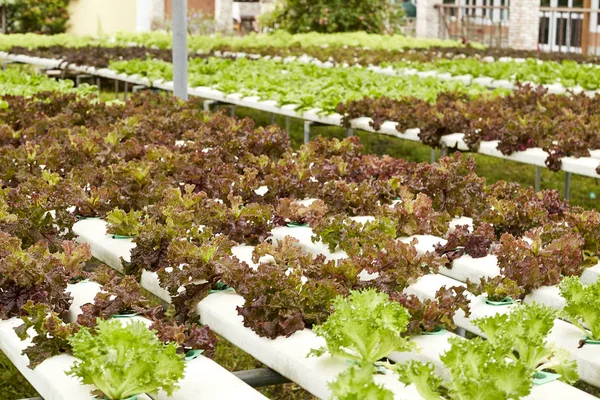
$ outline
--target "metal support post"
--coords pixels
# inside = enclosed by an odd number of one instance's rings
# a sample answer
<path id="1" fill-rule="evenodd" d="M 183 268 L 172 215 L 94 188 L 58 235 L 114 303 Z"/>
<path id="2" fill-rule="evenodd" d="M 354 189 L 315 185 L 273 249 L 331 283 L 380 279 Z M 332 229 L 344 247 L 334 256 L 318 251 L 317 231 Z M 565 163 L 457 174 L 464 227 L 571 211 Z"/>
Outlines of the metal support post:
<path id="1" fill-rule="evenodd" d="M 96 80 L 96 86 L 98 87 L 98 91 L 100 94 L 101 90 L 101 77 L 97 77 Z"/>
<path id="2" fill-rule="evenodd" d="M 187 28 L 187 0 L 173 0 L 172 5 L 173 49 L 173 74 L 174 90 L 173 94 L 177 97 L 184 100 L 188 100 L 188 79 L 187 75 L 188 71 Z"/>
<path id="3" fill-rule="evenodd" d="M 433 148 L 431 149 L 430 158 L 430 163 L 432 163 L 432 164 L 436 162 L 436 152 L 435 148 Z"/>
<path id="4" fill-rule="evenodd" d="M 565 176 L 564 195 L 565 200 L 569 200 L 570 198 L 570 193 L 571 177 L 571 173 L 566 171 Z"/>
<path id="5" fill-rule="evenodd" d="M 235 117 L 236 105 L 231 105 L 230 110 L 230 116 L 231 118 Z"/>
<path id="6" fill-rule="evenodd" d="M 150 89 L 145 85 L 133 85 L 132 88 L 132 93 L 136 93 L 143 90 L 148 89 Z"/>
<path id="7" fill-rule="evenodd" d="M 464 338 L 466 335 L 466 330 L 464 328 L 458 327 L 457 327 L 455 331 L 455 333 L 459 336 L 460 336 Z"/>
<path id="8" fill-rule="evenodd" d="M 274 125 L 275 123 L 275 115 L 276 114 L 272 113 L 270 115 L 270 125 Z"/>
<path id="9" fill-rule="evenodd" d="M 118 99 L 119 91 L 119 81 L 117 80 L 114 81 L 115 91 L 115 99 Z"/>
<path id="10" fill-rule="evenodd" d="M 289 137 L 290 133 L 290 118 L 289 116 L 285 116 L 285 129 Z"/>
<path id="11" fill-rule="evenodd" d="M 128 88 L 129 84 L 126 80 L 124 83 L 124 94 L 123 98 L 125 102 L 127 100 L 128 92 Z"/>
<path id="12" fill-rule="evenodd" d="M 347 128 L 346 131 L 346 137 L 352 137 L 354 134 L 354 129 L 352 128 Z"/>
<path id="13" fill-rule="evenodd" d="M 310 140 L 311 127 L 313 123 L 310 121 L 304 121 L 304 144 L 307 144 Z"/>
<path id="14" fill-rule="evenodd" d="M 536 192 L 539 192 L 541 187 L 541 167 L 537 166 L 536 165 L 536 170 L 535 183 L 534 188 Z"/>
<path id="15" fill-rule="evenodd" d="M 244 382 L 250 386 L 254 388 L 282 384 L 291 382 L 290 380 L 273 370 L 269 368 L 259 368 L 261 369 L 256 369 L 244 371 L 237 371 L 233 373 L 236 377 Z"/>
<path id="16" fill-rule="evenodd" d="M 443 157 L 448 156 L 449 152 L 449 151 L 448 147 L 444 144 L 441 144 L 440 151 L 440 158 Z"/>
<path id="17" fill-rule="evenodd" d="M 211 112 L 210 111 L 211 104 L 212 105 L 216 103 L 214 100 L 205 100 L 203 103 L 203 111 L 207 112 Z"/>
<path id="18" fill-rule="evenodd" d="M 81 75 L 76 75 L 75 79 L 76 85 L 77 88 L 81 83 L 81 80 L 84 79 L 93 79 L 93 75 L 83 74 Z"/>

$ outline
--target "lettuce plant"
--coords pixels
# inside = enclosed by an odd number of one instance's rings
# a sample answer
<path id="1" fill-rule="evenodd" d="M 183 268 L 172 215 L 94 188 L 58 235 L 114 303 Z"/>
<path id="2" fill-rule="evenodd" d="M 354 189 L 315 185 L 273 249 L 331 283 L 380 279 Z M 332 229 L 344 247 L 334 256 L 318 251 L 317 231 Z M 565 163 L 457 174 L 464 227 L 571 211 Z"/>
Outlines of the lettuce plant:
<path id="1" fill-rule="evenodd" d="M 143 322 L 133 321 L 124 325 L 118 320 L 99 321 L 94 333 L 84 327 L 68 339 L 74 356 L 79 359 L 67 373 L 79 377 L 83 383 L 95 385 L 103 395 L 112 400 L 126 399 L 131 396 L 144 393 L 156 394 L 160 390 L 164 390 L 169 396 L 178 388 L 177 381 L 183 378 L 184 361 L 177 353 L 177 347 L 173 344 L 163 344 L 153 331 L 149 330 Z"/>
<path id="2" fill-rule="evenodd" d="M 436 299 L 421 301 L 416 295 L 410 295 L 400 292 L 395 292 L 389 297 L 393 300 L 398 302 L 407 309 L 411 317 L 406 334 L 413 335 L 428 332 L 433 332 L 437 329 L 447 329 L 452 330 L 456 328 L 454 321 L 454 316 L 459 309 L 462 309 L 466 317 L 470 316 L 470 302 L 465 293 L 467 289 L 463 286 L 455 286 L 448 289 L 444 286 L 436 292 Z"/>
<path id="3" fill-rule="evenodd" d="M 584 285 L 578 277 L 565 277 L 559 286 L 561 295 L 566 301 L 566 305 L 561 312 L 571 323 L 583 331 L 587 338 L 595 340 L 600 340 L 600 280 L 590 285 Z"/>
<path id="4" fill-rule="evenodd" d="M 532 376 L 535 371 L 550 369 L 560 374 L 562 380 L 571 383 L 575 382 L 578 378 L 576 362 L 570 359 L 569 353 L 565 350 L 549 344 L 546 339 L 554 324 L 557 312 L 551 308 L 536 303 L 516 305 L 509 313 L 496 315 L 474 320 L 473 324 L 479 328 L 487 338 L 489 343 L 496 349 L 502 350 L 506 356 L 514 361 L 522 363 Z"/>
<path id="5" fill-rule="evenodd" d="M 337 376 L 335 381 L 330 382 L 328 385 L 331 391 L 333 400 L 393 400 L 394 396 L 393 393 L 375 382 L 373 376 L 377 369 L 372 365 L 366 365 L 360 366 L 354 365 L 349 368 Z"/>
<path id="6" fill-rule="evenodd" d="M 531 377 L 532 373 L 522 361 L 508 359 L 506 352 L 499 350 L 488 341 L 478 338 L 467 340 L 457 337 L 449 339 L 452 347 L 445 353 L 440 358 L 450 375 L 450 379 L 444 380 L 436 373 L 433 365 L 414 361 L 393 365 L 400 376 L 400 381 L 406 384 L 414 384 L 422 397 L 427 400 L 441 400 L 447 398 L 454 400 L 516 399 L 523 398 L 529 394 L 533 383 Z"/>
<path id="7" fill-rule="evenodd" d="M 324 323 L 313 328 L 314 333 L 325 338 L 326 346 L 311 351 L 309 355 L 320 356 L 327 352 L 332 355 L 355 361 L 361 365 L 370 364 L 380 360 L 395 351 L 409 351 L 417 347 L 404 336 L 410 317 L 407 311 L 398 303 L 389 301 L 388 295 L 370 289 L 361 291 L 354 291 L 346 298 L 339 296 L 333 302 L 334 311 Z"/>
<path id="8" fill-rule="evenodd" d="M 83 274 L 83 266 L 91 257 L 89 245 L 77 245 L 72 242 L 66 241 L 62 242 L 62 252 L 51 253 L 46 242 L 39 242 L 25 250 L 21 248 L 22 244 L 19 239 L 0 231 L 0 319 L 7 319 L 21 314 L 21 308 L 30 300 L 36 303 L 45 303 L 62 318 L 66 317 L 72 298 L 69 294 L 65 292 L 68 283 L 73 279 L 80 278 Z"/>

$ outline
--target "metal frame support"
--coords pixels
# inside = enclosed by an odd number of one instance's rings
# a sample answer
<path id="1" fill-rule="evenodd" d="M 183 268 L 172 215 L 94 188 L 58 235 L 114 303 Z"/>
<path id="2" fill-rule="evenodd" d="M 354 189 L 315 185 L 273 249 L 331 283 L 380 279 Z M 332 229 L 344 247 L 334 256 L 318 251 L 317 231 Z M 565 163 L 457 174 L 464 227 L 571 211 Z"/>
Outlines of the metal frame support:
<path id="1" fill-rule="evenodd" d="M 87 74 L 83 74 L 79 75 L 76 75 L 75 79 L 76 85 L 76 87 L 80 85 L 82 79 L 90 79 L 93 83 L 94 77 L 94 76 Z"/>
<path id="2" fill-rule="evenodd" d="M 124 101 L 126 101 L 128 96 L 128 92 L 129 82 L 125 81 L 124 84 L 124 93 L 123 97 Z"/>
<path id="3" fill-rule="evenodd" d="M 539 192 L 541 188 L 541 168 L 540 166 L 536 166 L 536 174 L 535 179 L 534 190 L 537 192 Z"/>
<path id="4" fill-rule="evenodd" d="M 275 123 L 275 113 L 270 113 L 270 125 L 274 125 Z"/>
<path id="5" fill-rule="evenodd" d="M 133 85 L 132 88 L 132 93 L 136 93 L 143 90 L 150 89 L 148 86 L 144 85 Z"/>
<path id="6" fill-rule="evenodd" d="M 287 133 L 289 137 L 290 134 L 290 122 L 291 124 L 290 118 L 289 116 L 285 116 L 285 130 Z"/>
<path id="7" fill-rule="evenodd" d="M 177 97 L 183 100 L 188 100 L 188 70 L 187 15 L 187 0 L 173 0 L 172 5 L 172 18 L 173 40 L 172 46 L 173 64 L 173 75 L 174 89 L 173 94 Z"/>
<path id="8" fill-rule="evenodd" d="M 101 90 L 101 84 L 102 80 L 101 77 L 98 76 L 96 79 L 96 86 L 98 87 L 98 91 L 100 94 Z"/>
<path id="9" fill-rule="evenodd" d="M 261 368 L 257 369 L 242 371 L 237 371 L 232 373 L 238 378 L 243 381 L 250 386 L 254 388 L 283 384 L 291 381 L 270 368 Z"/>
<path id="10" fill-rule="evenodd" d="M 570 194 L 571 178 L 571 174 L 570 172 L 566 172 L 565 175 L 564 194 L 565 201 L 570 199 Z"/>
<path id="11" fill-rule="evenodd" d="M 217 102 L 213 100 L 204 100 L 203 105 L 203 111 L 208 112 L 212 111 L 210 110 L 211 106 L 215 104 Z"/>
<path id="12" fill-rule="evenodd" d="M 354 129 L 352 128 L 346 128 L 346 137 L 350 137 L 354 136 Z"/>
<path id="13" fill-rule="evenodd" d="M 306 144 L 310 141 L 311 127 L 313 124 L 313 122 L 311 121 L 304 121 L 304 144 Z"/>
<path id="14" fill-rule="evenodd" d="M 440 158 L 443 157 L 448 156 L 449 152 L 449 148 L 444 144 L 442 142 L 440 149 Z"/>
<path id="15" fill-rule="evenodd" d="M 464 328 L 458 327 L 457 327 L 455 331 L 455 332 L 458 336 L 465 337 L 466 335 L 466 330 Z"/>
<path id="16" fill-rule="evenodd" d="M 9 60 L 5 60 L 7 61 L 3 61 L 2 65 L 2 69 L 5 70 L 6 70 L 8 65 L 10 64 L 14 64 L 16 62 Z"/>
<path id="17" fill-rule="evenodd" d="M 437 157 L 436 150 L 435 148 L 431 148 L 430 157 L 430 163 L 432 164 L 436 162 Z"/>
<path id="18" fill-rule="evenodd" d="M 231 118 L 235 117 L 236 107 L 236 105 L 231 105 L 230 108 L 230 113 L 229 113 Z"/>
<path id="19" fill-rule="evenodd" d="M 119 91 L 119 81 L 117 80 L 114 81 L 115 93 L 115 99 L 118 99 Z"/>

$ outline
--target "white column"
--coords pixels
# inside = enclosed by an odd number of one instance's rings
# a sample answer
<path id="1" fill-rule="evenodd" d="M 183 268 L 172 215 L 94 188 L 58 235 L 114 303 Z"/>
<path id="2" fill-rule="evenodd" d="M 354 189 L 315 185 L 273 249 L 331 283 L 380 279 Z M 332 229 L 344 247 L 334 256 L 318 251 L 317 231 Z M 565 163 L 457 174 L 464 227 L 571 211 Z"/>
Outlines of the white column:
<path id="1" fill-rule="evenodd" d="M 540 0 L 510 0 L 508 34 L 509 47 L 517 49 L 532 50 L 537 49 L 539 36 L 540 6 Z"/>
<path id="2" fill-rule="evenodd" d="M 152 12 L 152 0 L 136 0 L 136 32 L 147 32 L 151 30 Z"/>
<path id="3" fill-rule="evenodd" d="M 421 38 L 439 38 L 440 23 L 439 10 L 433 7 L 437 4 L 441 4 L 442 0 L 418 0 L 417 4 L 416 23 L 416 37 Z"/>
<path id="4" fill-rule="evenodd" d="M 232 14 L 233 4 L 233 0 L 215 0 L 215 20 L 220 28 L 225 31 L 229 32 L 233 30 L 233 18 Z"/>

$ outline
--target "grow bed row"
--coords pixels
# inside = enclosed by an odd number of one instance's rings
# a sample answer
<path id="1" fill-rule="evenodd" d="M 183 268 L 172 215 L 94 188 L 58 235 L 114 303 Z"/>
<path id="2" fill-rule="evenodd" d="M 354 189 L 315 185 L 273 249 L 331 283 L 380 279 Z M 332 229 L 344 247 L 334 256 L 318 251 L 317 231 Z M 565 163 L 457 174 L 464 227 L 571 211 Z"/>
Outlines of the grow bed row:
<path id="1" fill-rule="evenodd" d="M 340 65 L 359 67 L 368 67 L 373 71 L 390 75 L 416 75 L 422 78 L 433 77 L 444 80 L 456 80 L 466 84 L 477 84 L 485 87 L 515 89 L 518 83 L 536 85 L 541 84 L 552 93 L 563 94 L 570 90 L 576 93 L 584 92 L 590 96 L 594 96 L 597 85 L 595 78 L 599 72 L 595 65 L 580 65 L 574 62 L 565 64 L 531 59 L 521 59 L 515 60 L 503 59 L 498 61 L 469 59 L 439 60 L 428 63 L 402 60 L 395 57 L 375 63 L 361 63 L 361 56 L 342 62 L 331 62 L 341 57 L 331 57 L 323 61 L 304 53 L 298 56 L 282 57 L 241 52 L 217 51 L 207 53 L 190 52 L 190 58 L 214 56 L 229 58 L 271 59 L 289 62 L 312 63 L 324 67 Z M 171 63 L 172 55 L 171 50 L 143 47 L 145 46 L 111 47 L 92 46 L 78 47 L 51 46 L 39 48 L 12 47 L 7 50 L 7 54 L 23 55 L 45 59 L 61 59 L 64 64 L 85 65 L 101 68 L 107 68 L 110 62 L 140 59 L 157 59 Z"/>
<path id="2" fill-rule="evenodd" d="M 410 61 L 429 62 L 444 58 L 455 58 L 496 59 L 511 58 L 522 59 L 529 58 L 560 62 L 564 60 L 571 60 L 582 63 L 598 63 L 598 56 L 568 53 L 529 51 L 481 46 L 476 44 L 464 46 L 459 41 L 423 39 L 396 35 L 378 35 L 359 33 L 325 34 L 313 33 L 292 35 L 281 31 L 266 35 L 251 35 L 243 37 L 230 37 L 191 35 L 188 39 L 188 46 L 194 51 L 238 51 L 283 57 L 307 54 L 325 61 L 331 59 L 341 63 L 346 62 L 350 63 L 356 59 L 362 64 L 378 64 L 388 61 Z M 31 34 L 4 36 L 0 42 L 1 50 L 7 50 L 12 46 L 21 46 L 33 49 L 42 47 L 61 46 L 76 48 L 88 46 L 146 46 L 158 49 L 170 49 L 172 45 L 172 35 L 168 33 L 151 32 L 149 33 L 118 33 L 113 36 L 99 38 L 79 37 L 65 34 L 52 36 Z"/>
<path id="3" fill-rule="evenodd" d="M 191 328 L 193 325 L 180 325 L 162 319 L 156 309 L 151 309 L 139 286 L 133 279 L 121 279 L 108 269 L 89 273 L 83 271 L 83 265 L 91 256 L 88 246 L 76 246 L 71 242 L 63 242 L 61 251 L 52 252 L 42 241 L 27 249 L 21 249 L 21 241 L 0 231 L 3 253 L 0 257 L 0 266 L 3 271 L 3 291 L 2 320 L 0 324 L 0 348 L 43 398 L 49 400 L 102 398 L 93 390 L 102 389 L 105 395 L 116 399 L 107 390 L 111 385 L 114 391 L 126 390 L 129 394 L 122 398 L 135 394 L 137 400 L 151 400 L 144 392 L 152 392 L 156 399 L 240 398 L 257 399 L 265 398 L 216 363 L 198 353 L 205 350 L 211 355 L 216 340 L 208 330 L 195 325 L 196 332 L 178 329 L 182 326 Z M 161 340 L 184 349 L 194 341 L 196 348 L 181 361 L 182 373 L 177 386 L 166 391 L 174 393 L 169 395 L 164 391 L 154 393 L 153 387 L 159 388 L 176 374 L 172 366 L 160 359 L 151 358 L 157 355 L 148 347 L 141 348 L 129 336 L 122 336 L 121 340 L 129 340 L 110 348 L 116 354 L 111 358 L 109 349 L 103 348 L 73 357 L 68 342 L 86 328 L 97 335 L 100 322 L 96 318 L 126 324 L 140 322 L 159 331 Z M 107 371 L 93 374 L 89 364 L 87 375 L 71 374 L 68 370 L 77 370 L 77 364 L 101 356 L 107 357 L 97 362 L 106 362 Z M 7 280 L 22 279 L 18 297 L 12 302 L 6 301 L 13 296 L 14 287 L 9 287 Z M 119 364 L 119 356 L 138 360 L 139 364 Z M 147 311 L 150 318 L 126 313 L 132 311 L 127 307 L 134 307 L 141 313 Z M 22 281 L 27 279 L 36 280 L 44 278 L 32 287 L 26 288 Z M 149 387 L 144 379 L 165 380 Z M 137 367 L 147 377 L 141 377 L 134 372 Z M 132 346 L 128 353 L 122 350 L 123 345 Z M 150 360 L 144 358 L 144 352 L 149 352 Z M 128 302 L 124 300 L 127 295 L 133 297 Z M 148 371 L 149 366 L 157 369 L 152 372 Z M 113 362 L 117 367 L 107 368 Z M 21 314 L 22 318 L 10 315 Z"/>
<path id="4" fill-rule="evenodd" d="M 2 123 L 0 161 L 0 228 L 20 238 L 25 249 L 34 255 L 41 238 L 54 247 L 72 235 L 77 216 L 106 218 L 112 235 L 136 237 L 134 249 L 127 240 L 106 238 L 105 231 L 93 232 L 101 241 L 118 242 L 131 258 L 121 266 L 128 279 L 138 277 L 147 288 L 154 277 L 154 293 L 172 300 L 173 318 L 190 324 L 200 319 L 226 336 L 229 324 L 248 328 L 230 330 L 244 336 L 231 341 L 245 349 L 244 341 L 255 343 L 258 350 L 290 342 L 278 336 L 311 336 L 313 341 L 289 351 L 299 369 L 281 367 L 279 353 L 255 356 L 320 396 L 328 396 L 327 380 L 343 370 L 338 387 L 351 388 L 354 381 L 343 383 L 346 365 L 343 357 L 304 358 L 316 339 L 332 314 L 331 301 L 343 302 L 352 290 L 392 297 L 383 307 L 407 307 L 410 315 L 406 336 L 434 330 L 437 325 L 454 329 L 454 314 L 471 303 L 460 283 L 436 273 L 463 252 L 497 255 L 501 273 L 510 280 L 493 287 L 503 288 L 515 298 L 523 297 L 539 287 L 557 284 L 562 275 L 578 276 L 597 262 L 600 213 L 570 207 L 553 191 L 539 192 L 502 182 L 488 186 L 476 175 L 474 159 L 457 154 L 434 164 L 417 164 L 396 159 L 362 154 L 357 137 L 341 141 L 318 139 L 294 151 L 286 134 L 277 127 L 255 129 L 251 121 L 230 119 L 220 115 L 198 114 L 198 101 L 182 103 L 159 96 L 138 96 L 123 104 L 105 104 L 72 95 L 48 94 L 35 100 L 7 96 L 8 110 L 0 111 Z M 305 252 L 287 237 L 273 245 L 265 241 L 277 226 L 308 223 L 321 242 L 350 256 L 335 264 Z M 448 242 L 434 253 L 420 253 L 415 245 L 395 240 L 416 235 L 445 236 L 455 215 L 473 218 L 474 233 L 453 223 L 455 233 L 447 236 Z M 38 292 L 38 283 L 20 281 L 11 263 L 2 263 L 3 286 Z M 401 295 L 407 286 L 432 300 L 432 284 L 457 285 L 435 294 L 435 302 L 419 305 Z M 335 366 L 312 387 L 309 378 L 297 376 L 320 363 Z M 217 309 L 205 305 L 227 297 L 227 324 L 216 318 Z M 382 378 L 392 389 L 405 390 L 393 374 Z M 94 250 L 97 256 L 113 266 L 120 262 L 111 246 L 108 259 Z M 116 298 L 125 303 L 138 300 L 124 288 Z M 442 310 L 424 318 L 418 314 L 434 303 Z M 255 271 L 245 263 L 252 248 L 238 245 L 254 246 L 253 262 L 261 264 Z M 494 296 L 501 294 L 485 285 L 468 289 Z M 25 316 L 19 308 L 2 309 L 6 317 Z M 303 209 L 294 199 L 321 198 Z M 348 216 L 377 219 L 358 226 Z M 238 295 L 229 292 L 208 294 L 212 290 L 225 290 L 224 284 L 233 287 Z M 74 229 L 101 222 L 92 219 L 78 222 Z M 526 243 L 539 237 L 535 252 Z M 517 260 L 507 265 L 504 259 L 514 253 Z M 50 301 L 56 309 L 65 308 L 66 303 Z M 537 276 L 540 264 L 544 266 L 544 274 Z M 53 271 L 53 263 L 40 263 Z M 156 276 L 163 291 L 156 290 Z M 459 343 L 450 338 L 452 350 Z M 551 327 L 555 316 L 548 311 Z M 419 282 L 430 282 L 420 290 Z M 367 369 L 366 379 L 374 379 Z"/>
<path id="5" fill-rule="evenodd" d="M 598 149 L 594 116 L 597 101 L 587 99 L 582 95 L 562 99 L 537 91 L 525 89 L 507 98 L 465 100 L 462 96 L 444 95 L 433 105 L 413 99 L 395 100 L 386 98 L 357 100 L 336 106 L 342 115 L 336 113 L 326 115 L 319 109 L 301 110 L 297 104 L 279 105 L 282 100 L 264 100 L 264 96 L 245 96 L 239 93 L 229 94 L 207 87 L 189 88 L 191 95 L 225 103 L 242 106 L 326 125 L 343 125 L 351 128 L 391 135 L 404 139 L 419 141 L 431 146 L 474 151 L 491 156 L 586 176 L 597 177 Z M 73 71 L 169 91 L 173 91 L 173 83 L 161 80 L 153 81 L 137 74 L 118 73 L 112 70 L 69 65 Z M 4 55 L 17 61 L 33 63 L 53 68 L 61 64 L 60 60 L 41 60 L 27 56 L 16 56 Z M 143 62 L 136 69 L 141 73 L 149 64 Z M 545 107 L 539 110 L 540 101 Z M 410 129 L 420 124 L 420 129 Z"/>
<path id="6" fill-rule="evenodd" d="M 415 75 L 421 78 L 427 78 L 434 77 L 441 80 L 458 81 L 466 85 L 474 84 L 493 89 L 501 88 L 511 90 L 517 89 L 519 85 L 541 86 L 553 94 L 582 93 L 593 98 L 598 92 L 597 76 L 600 76 L 600 71 L 596 65 L 580 65 L 575 63 L 561 64 L 530 59 L 504 59 L 497 61 L 482 61 L 469 59 L 449 60 L 442 60 L 432 63 L 408 62 L 410 61 L 397 62 L 387 61 L 380 64 L 361 64 L 355 60 L 348 63 L 337 63 L 330 60 L 324 61 L 308 55 L 282 57 L 240 52 L 216 51 L 210 55 L 228 58 L 248 58 L 254 60 L 258 59 L 313 64 L 326 68 L 335 67 L 365 67 L 375 72 L 393 76 L 411 76 Z M 22 52 L 14 51 L 15 55 Z M 565 77 L 569 73 L 569 78 Z"/>
<path id="7" fill-rule="evenodd" d="M 244 305 L 244 298 L 231 292 L 211 294 L 197 305 L 197 312 L 203 322 L 229 341 L 321 399 L 327 399 L 332 396 L 327 384 L 331 382 L 348 367 L 343 359 L 312 359 L 307 357 L 310 351 L 323 345 L 323 341 L 308 329 L 295 333 L 290 337 L 273 340 L 262 338 L 244 326 L 243 320 L 235 309 Z M 81 242 L 89 244 L 93 255 L 119 271 L 124 270 L 120 260 L 130 261 L 130 251 L 136 247 L 129 239 L 116 239 L 106 233 L 106 223 L 99 218 L 78 222 L 73 228 Z M 448 331 L 438 335 L 415 336 L 410 339 L 420 346 L 418 352 L 391 353 L 388 358 L 400 364 L 409 360 L 417 360 L 434 363 L 439 369 L 444 367 L 439 357 L 451 347 L 447 339 L 456 336 Z M 556 399 L 571 396 L 578 399 L 595 398 L 557 380 L 550 383 L 534 387 L 529 399 Z M 415 294 L 420 298 L 434 300 L 436 291 L 443 285 L 449 286 L 460 285 L 456 281 L 437 275 L 426 275 L 406 289 L 406 293 Z M 141 281 L 143 286 L 152 293 L 166 301 L 171 302 L 169 294 L 160 286 L 159 277 L 155 274 L 144 270 Z M 394 392 L 396 398 L 421 398 L 419 394 L 397 385 L 396 378 L 389 374 L 379 377 L 377 381 Z M 252 259 L 253 246 L 240 246 L 231 250 L 233 254 L 253 268 L 259 267 Z M 588 348 L 587 363 L 584 368 L 580 364 L 580 372 L 596 374 L 600 367 L 597 363 L 599 353 L 595 351 L 590 353 Z M 578 341 L 581 335 L 577 329 L 567 330 L 560 331 L 571 333 L 566 339 Z M 298 237 L 296 228 L 279 228 L 278 233 L 273 232 L 275 239 L 285 231 Z M 480 298 L 474 298 L 471 304 L 472 309 L 480 303 L 485 304 Z M 302 247 L 307 243 L 309 248 L 314 244 L 310 242 L 299 242 Z M 478 313 L 479 317 L 493 314 L 489 312 Z M 456 319 L 461 320 L 461 316 L 457 315 Z"/>

